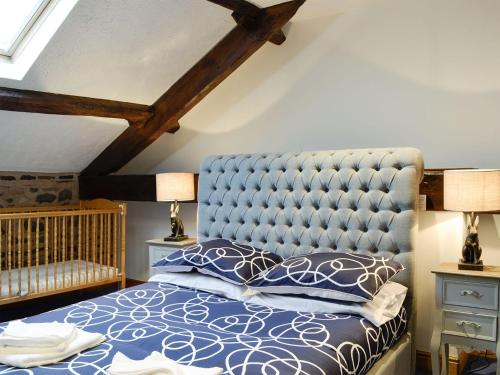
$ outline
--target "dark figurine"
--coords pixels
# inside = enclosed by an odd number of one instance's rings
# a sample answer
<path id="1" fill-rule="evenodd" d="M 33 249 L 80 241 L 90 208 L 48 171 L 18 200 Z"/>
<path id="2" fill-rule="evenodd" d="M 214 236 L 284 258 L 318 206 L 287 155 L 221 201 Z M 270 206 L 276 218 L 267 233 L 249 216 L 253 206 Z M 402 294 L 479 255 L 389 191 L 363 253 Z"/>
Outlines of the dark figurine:
<path id="1" fill-rule="evenodd" d="M 165 241 L 180 241 L 185 239 L 188 237 L 184 233 L 184 226 L 178 214 L 180 208 L 179 204 L 176 200 L 171 206 L 171 214 L 170 218 L 171 222 L 171 235 L 165 238 Z"/>
<path id="2" fill-rule="evenodd" d="M 482 250 L 479 246 L 478 235 L 477 233 L 469 233 L 466 238 L 464 247 L 463 245 L 461 262 L 466 263 L 470 263 L 477 264 L 481 256 Z"/>
<path id="3" fill-rule="evenodd" d="M 479 216 L 467 215 L 467 234 L 466 238 L 465 243 L 462 250 L 462 259 L 460 259 L 459 269 L 475 269 L 482 270 L 482 260 L 480 260 L 482 250 L 479 244 L 478 232 Z"/>

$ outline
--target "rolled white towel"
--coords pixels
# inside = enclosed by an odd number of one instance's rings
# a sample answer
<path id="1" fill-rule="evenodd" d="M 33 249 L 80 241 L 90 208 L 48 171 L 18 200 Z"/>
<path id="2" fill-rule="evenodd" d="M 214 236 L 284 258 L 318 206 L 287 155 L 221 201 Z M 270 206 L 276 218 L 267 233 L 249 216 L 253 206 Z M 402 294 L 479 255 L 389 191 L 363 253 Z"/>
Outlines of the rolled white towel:
<path id="1" fill-rule="evenodd" d="M 210 368 L 203 368 L 192 366 L 182 365 L 164 356 L 160 353 L 155 351 L 143 360 L 132 360 L 120 352 L 116 353 L 108 370 L 108 375 L 218 375 L 222 374 L 223 369 L 218 367 Z"/>
<path id="2" fill-rule="evenodd" d="M 56 363 L 83 351 L 98 345 L 105 340 L 105 336 L 99 333 L 91 333 L 76 329 L 76 333 L 74 339 L 69 342 L 66 348 L 63 352 L 33 353 L 17 354 L 4 354 L 0 349 L 0 363 L 19 368 L 26 368 Z"/>
<path id="3" fill-rule="evenodd" d="M 21 321 L 11 321 L 0 335 L 0 346 L 33 347 L 54 347 L 69 341 L 75 334 L 76 327 L 74 324 L 53 322 L 49 323 L 25 323 Z"/>

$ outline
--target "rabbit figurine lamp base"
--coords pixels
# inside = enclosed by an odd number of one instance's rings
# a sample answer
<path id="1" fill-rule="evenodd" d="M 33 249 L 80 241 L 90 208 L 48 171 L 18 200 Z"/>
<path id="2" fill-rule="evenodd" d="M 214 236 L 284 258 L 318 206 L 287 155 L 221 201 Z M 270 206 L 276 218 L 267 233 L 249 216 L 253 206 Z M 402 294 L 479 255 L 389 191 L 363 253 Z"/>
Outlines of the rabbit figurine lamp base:
<path id="1" fill-rule="evenodd" d="M 470 270 L 483 271 L 483 262 L 480 258 L 482 253 L 482 250 L 479 244 L 478 232 L 479 216 L 472 213 L 466 213 L 467 227 L 467 233 L 464 246 L 462 250 L 462 257 L 459 261 L 458 265 L 458 269 L 465 270 Z"/>
<path id="2" fill-rule="evenodd" d="M 184 234 L 184 226 L 180 218 L 179 214 L 180 206 L 177 200 L 171 204 L 170 212 L 171 232 L 170 236 L 164 238 L 164 241 L 168 241 L 175 242 L 182 241 L 188 238 L 188 236 Z"/>

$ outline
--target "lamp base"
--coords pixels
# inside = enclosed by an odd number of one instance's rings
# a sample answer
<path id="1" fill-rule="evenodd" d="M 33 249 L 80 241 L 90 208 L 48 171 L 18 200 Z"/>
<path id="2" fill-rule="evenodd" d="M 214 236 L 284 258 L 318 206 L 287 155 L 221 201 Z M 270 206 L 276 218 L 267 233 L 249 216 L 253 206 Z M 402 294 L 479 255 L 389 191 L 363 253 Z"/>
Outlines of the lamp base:
<path id="1" fill-rule="evenodd" d="M 479 260 L 478 263 L 464 263 L 460 261 L 459 261 L 458 265 L 458 269 L 461 270 L 468 270 L 479 271 L 483 271 L 484 267 L 483 262 L 482 260 Z"/>
<path id="2" fill-rule="evenodd" d="M 172 236 L 166 237 L 165 236 L 164 241 L 169 242 L 179 242 L 188 239 L 188 237 L 187 235 L 183 235 L 181 236 L 174 237 Z"/>

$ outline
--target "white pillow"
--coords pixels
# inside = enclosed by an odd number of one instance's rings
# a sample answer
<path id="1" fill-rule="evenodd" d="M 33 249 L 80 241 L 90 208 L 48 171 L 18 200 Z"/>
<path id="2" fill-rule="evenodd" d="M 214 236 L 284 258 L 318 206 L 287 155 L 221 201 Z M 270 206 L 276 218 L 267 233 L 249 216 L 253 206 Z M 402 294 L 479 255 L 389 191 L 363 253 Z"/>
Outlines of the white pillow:
<path id="1" fill-rule="evenodd" d="M 348 314 L 353 314 L 361 316 L 365 318 L 378 327 L 384 324 L 398 315 L 404 302 L 407 292 L 407 287 L 397 283 L 388 281 L 374 297 L 372 301 L 362 303 L 356 302 L 347 302 L 335 300 L 314 299 L 310 297 L 306 298 L 294 296 L 264 293 L 257 293 L 245 301 L 248 302 L 286 310 L 315 313 Z"/>
<path id="2" fill-rule="evenodd" d="M 230 283 L 221 279 L 194 272 L 190 273 L 165 272 L 163 273 L 154 275 L 147 281 L 154 282 L 163 282 L 194 289 L 204 291 L 236 300 L 243 300 L 247 297 L 243 296 L 247 290 L 246 286 L 242 286 Z"/>
<path id="3" fill-rule="evenodd" d="M 352 314 L 362 316 L 378 327 L 386 323 L 397 316 L 404 302 L 407 292 L 407 288 L 399 283 L 389 281 L 381 288 L 372 301 L 362 303 L 331 300 L 324 300 L 266 293 L 261 293 L 249 290 L 244 286 L 237 285 L 212 277 L 197 273 L 171 273 L 167 272 L 152 276 L 148 281 L 155 282 L 163 282 L 204 291 L 232 299 L 284 310 L 324 314 Z"/>

